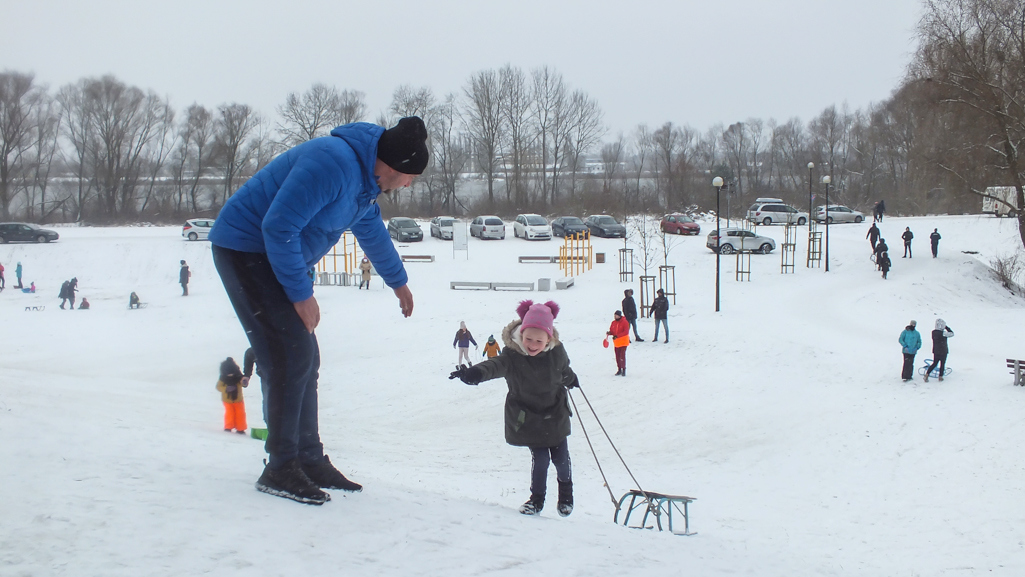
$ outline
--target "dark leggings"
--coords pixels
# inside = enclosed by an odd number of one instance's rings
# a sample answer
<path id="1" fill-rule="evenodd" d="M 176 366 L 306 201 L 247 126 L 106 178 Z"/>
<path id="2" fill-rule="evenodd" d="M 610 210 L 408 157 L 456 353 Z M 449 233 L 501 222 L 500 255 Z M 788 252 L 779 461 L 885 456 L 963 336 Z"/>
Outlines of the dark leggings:
<path id="1" fill-rule="evenodd" d="M 945 353 L 941 355 L 936 355 L 936 357 L 926 371 L 926 375 L 931 375 L 933 369 L 939 365 L 939 376 L 943 376 L 947 354 Z"/>
<path id="2" fill-rule="evenodd" d="M 571 481 L 571 461 L 568 446 L 568 439 L 564 439 L 559 445 L 552 447 L 529 447 L 532 457 L 531 490 L 532 497 L 539 497 L 543 500 L 546 493 L 547 475 L 549 463 L 554 463 L 557 475 L 557 480 L 564 483 Z"/>

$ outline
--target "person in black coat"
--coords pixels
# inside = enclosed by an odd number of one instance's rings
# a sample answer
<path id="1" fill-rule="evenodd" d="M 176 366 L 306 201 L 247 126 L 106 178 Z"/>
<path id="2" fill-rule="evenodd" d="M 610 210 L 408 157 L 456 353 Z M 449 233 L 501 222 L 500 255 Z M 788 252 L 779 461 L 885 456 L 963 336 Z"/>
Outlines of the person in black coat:
<path id="1" fill-rule="evenodd" d="M 669 307 L 669 303 L 663 289 L 657 289 L 657 295 L 652 304 L 652 311 L 655 321 L 655 330 L 654 341 L 658 341 L 659 327 L 661 323 L 665 330 L 665 343 L 669 343 L 669 329 L 667 321 L 667 315 Z"/>
<path id="2" fill-rule="evenodd" d="M 937 257 L 938 249 L 938 245 L 941 238 L 940 234 L 938 233 L 938 229 L 934 228 L 934 232 L 930 234 L 930 240 L 932 256 L 935 258 Z"/>
<path id="3" fill-rule="evenodd" d="M 878 243 L 875 248 L 876 262 L 877 266 L 877 270 L 881 270 L 880 262 L 881 262 L 883 254 L 888 252 L 888 247 L 885 242 L 885 239 L 880 238 Z"/>
<path id="4" fill-rule="evenodd" d="M 877 243 L 881 235 L 881 232 L 874 222 L 873 223 L 867 233 L 866 237 L 870 242 L 874 254 L 876 247 Z"/>
<path id="5" fill-rule="evenodd" d="M 884 251 L 879 258 L 878 262 L 880 269 L 882 272 L 882 278 L 887 279 L 888 272 L 891 267 L 891 262 L 887 252 Z"/>
<path id="6" fill-rule="evenodd" d="M 182 296 L 188 296 L 188 284 L 191 274 L 188 266 L 185 260 L 181 260 L 180 263 L 181 267 L 180 268 L 179 281 L 183 289 L 183 293 Z"/>
<path id="7" fill-rule="evenodd" d="M 633 297 L 633 289 L 627 289 L 624 291 L 625 297 L 622 301 L 622 309 L 623 315 L 631 326 L 635 336 L 634 340 L 638 342 L 643 342 L 643 340 L 638 333 L 636 319 L 637 321 L 638 313 L 636 303 Z"/>
<path id="8" fill-rule="evenodd" d="M 912 258 L 912 240 L 914 236 L 909 227 L 907 227 L 901 237 L 904 242 L 904 254 L 902 258 Z"/>
<path id="9" fill-rule="evenodd" d="M 948 354 L 948 350 L 947 339 L 955 335 L 952 329 L 947 325 L 943 319 L 936 319 L 935 327 L 931 334 L 933 346 L 932 348 L 933 356 L 933 363 L 928 367 L 924 376 L 924 382 L 929 382 L 929 374 L 939 365 L 939 380 L 942 381 L 945 368 L 945 364 Z"/>

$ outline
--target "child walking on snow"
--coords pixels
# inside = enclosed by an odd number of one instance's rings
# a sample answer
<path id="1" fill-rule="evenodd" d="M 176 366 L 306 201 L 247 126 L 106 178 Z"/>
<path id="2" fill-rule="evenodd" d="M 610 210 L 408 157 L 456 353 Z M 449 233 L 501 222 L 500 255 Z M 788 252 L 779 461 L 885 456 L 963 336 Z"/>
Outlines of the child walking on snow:
<path id="1" fill-rule="evenodd" d="M 237 363 L 229 356 L 220 366 L 220 377 L 215 388 L 222 393 L 222 401 L 225 410 L 224 419 L 224 432 L 230 432 L 234 429 L 238 434 L 245 434 L 247 428 L 245 408 L 242 390 L 248 383 L 243 381 L 243 374 Z"/>
<path id="2" fill-rule="evenodd" d="M 487 341 L 483 350 L 482 356 L 483 356 L 489 359 L 493 358 L 499 355 L 500 351 L 500 347 L 496 341 L 495 337 L 492 335 L 490 335 Z"/>
<path id="3" fill-rule="evenodd" d="M 454 348 L 458 347 L 458 355 L 457 364 L 463 364 L 464 358 L 467 365 L 472 365 L 468 352 L 470 343 L 472 343 L 476 349 L 478 346 L 471 333 L 466 327 L 465 322 L 460 321 L 460 328 L 455 335 L 453 343 Z"/>
<path id="4" fill-rule="evenodd" d="M 547 473 L 550 462 L 555 464 L 559 489 L 557 507 L 560 516 L 568 516 L 573 508 L 571 465 L 567 438 L 570 433 L 570 413 L 567 389 L 579 386 L 577 377 L 570 367 L 570 360 L 552 324 L 560 309 L 553 300 L 543 304 L 525 300 L 516 309 L 519 318 L 510 323 L 501 333 L 506 346 L 498 356 L 470 367 L 462 366 L 450 374 L 450 379 L 458 378 L 468 385 L 476 385 L 483 381 L 505 377 L 509 391 L 505 405 L 505 439 L 510 445 L 529 447 L 532 456 L 531 497 L 519 510 L 523 515 L 537 515 L 543 509 L 546 493 Z"/>

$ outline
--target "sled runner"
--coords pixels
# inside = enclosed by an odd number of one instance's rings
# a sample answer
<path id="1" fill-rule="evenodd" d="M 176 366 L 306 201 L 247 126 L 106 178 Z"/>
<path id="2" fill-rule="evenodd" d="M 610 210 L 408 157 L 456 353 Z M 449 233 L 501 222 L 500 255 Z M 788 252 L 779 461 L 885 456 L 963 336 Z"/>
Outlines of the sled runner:
<path id="1" fill-rule="evenodd" d="M 925 359 L 924 364 L 918 371 L 918 375 L 925 375 L 927 369 L 932 365 L 933 359 Z M 930 378 L 936 378 L 940 376 L 939 364 L 932 371 L 929 375 Z M 947 376 L 953 372 L 951 368 L 945 366 L 943 371 L 942 376 Z"/>

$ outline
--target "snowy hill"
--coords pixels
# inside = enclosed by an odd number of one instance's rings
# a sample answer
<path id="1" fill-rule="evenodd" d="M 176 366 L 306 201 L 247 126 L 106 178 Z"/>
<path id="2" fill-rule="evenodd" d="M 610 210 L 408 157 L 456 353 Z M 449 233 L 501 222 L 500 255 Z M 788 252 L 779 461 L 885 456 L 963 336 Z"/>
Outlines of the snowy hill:
<path id="1" fill-rule="evenodd" d="M 57 243 L 0 245 L 8 285 L 0 300 L 0 575 L 552 575 L 1022 575 L 1025 571 L 1022 443 L 1024 390 L 1013 387 L 1003 359 L 1025 357 L 1025 301 L 1001 288 L 984 263 L 1017 247 L 1016 222 L 989 216 L 889 218 L 882 225 L 895 267 L 883 281 L 868 258 L 867 224 L 830 227 L 830 272 L 804 267 L 804 230 L 799 231 L 796 273 L 780 275 L 780 253 L 752 256 L 751 282 L 734 281 L 735 257 L 721 257 L 721 313 L 714 312 L 715 256 L 703 246 L 710 222 L 698 237 L 681 238 L 670 253 L 679 295 L 670 310 L 671 343 L 635 342 L 628 351 L 628 378 L 613 377 L 614 359 L 600 343 L 624 290 L 616 263 L 621 240 L 594 239 L 596 250 L 609 256 L 564 292 L 449 291 L 449 281 L 532 281 L 563 276 L 554 265 L 517 263 L 517 255 L 556 255 L 561 241 L 470 241 L 469 252 L 453 254 L 451 244 L 430 237 L 399 252 L 436 255 L 435 263 L 406 263 L 417 308 L 403 320 L 396 299 L 375 276 L 371 292 L 345 287 L 317 287 L 321 310 L 320 422 L 326 451 L 343 472 L 367 487 L 361 494 L 333 493 L 333 501 L 316 508 L 258 493 L 252 486 L 262 469 L 262 442 L 222 432 L 216 368 L 226 355 L 240 360 L 247 344 L 212 266 L 208 242 L 186 243 L 177 228 L 61 228 Z M 644 489 L 691 495 L 691 538 L 613 525 L 614 508 L 577 421 L 570 439 L 576 499 L 574 515 L 559 519 L 551 501 L 538 519 L 520 516 L 515 508 L 529 497 L 530 452 L 503 443 L 501 380 L 471 388 L 446 378 L 457 357 L 450 340 L 463 319 L 480 344 L 514 318 L 519 299 L 556 300 L 563 308 L 556 322 L 585 394 Z M 940 316 L 954 329 L 946 381 L 901 383 L 899 332 L 914 318 L 926 343 L 915 365 L 930 357 L 928 332 Z M 578 392 L 574 396 L 616 498 L 633 486 Z M 56 298 L 61 281 L 76 276 L 92 311 L 62 311 Z M 11 289 L 17 260 L 39 290 L 34 296 Z M 262 427 L 258 386 L 246 390 L 249 424 Z M 185 258 L 194 271 L 189 297 L 180 297 L 178 260 Z M 915 258 L 902 260 L 899 235 L 907 225 L 915 232 Z M 937 226 L 942 236 L 939 259 L 930 258 L 927 236 Z M 149 306 L 126 310 L 133 289 Z M 652 337 L 652 320 L 639 320 L 643 339 Z M 781 243 L 781 227 L 759 227 Z"/>

